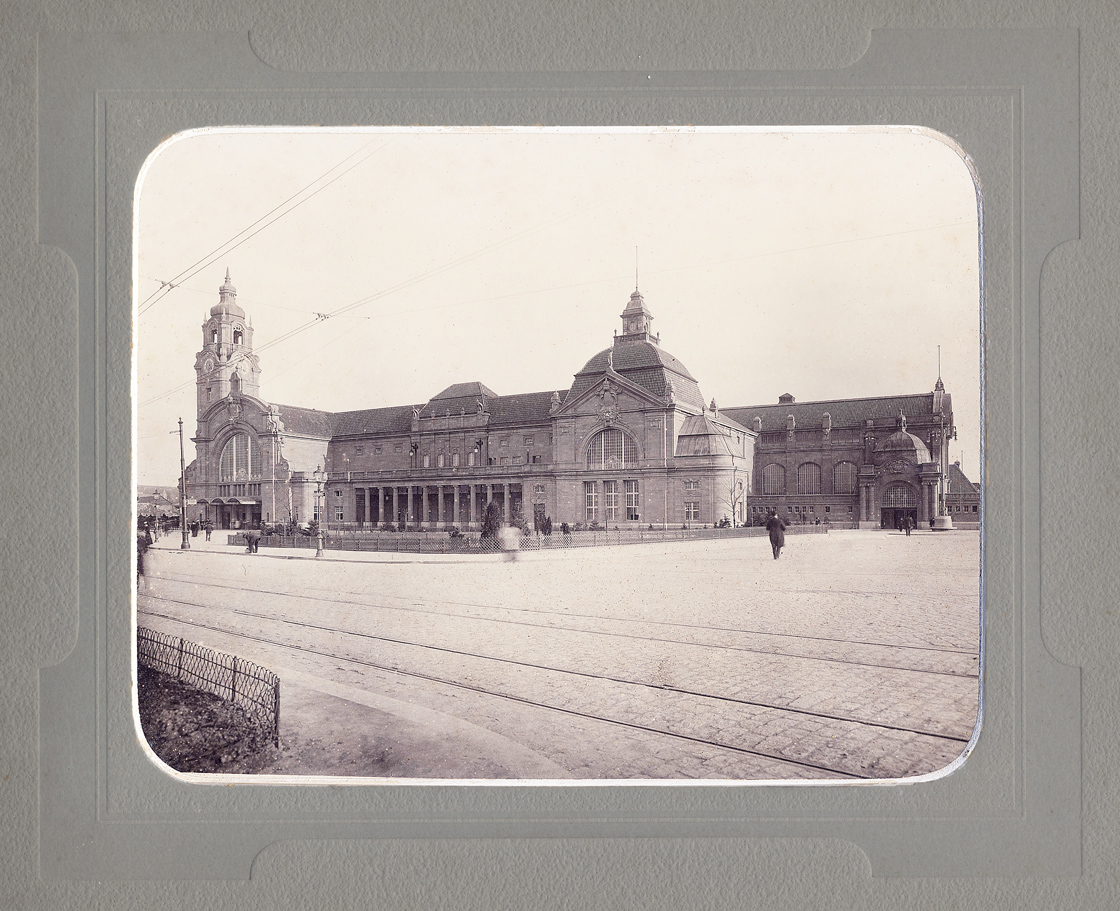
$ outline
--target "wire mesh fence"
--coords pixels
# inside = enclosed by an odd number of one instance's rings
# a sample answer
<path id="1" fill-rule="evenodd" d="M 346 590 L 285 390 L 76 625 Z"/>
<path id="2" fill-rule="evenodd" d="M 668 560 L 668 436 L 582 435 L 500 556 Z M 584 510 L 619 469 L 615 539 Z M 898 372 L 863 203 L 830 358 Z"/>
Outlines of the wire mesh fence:
<path id="1" fill-rule="evenodd" d="M 588 547 L 617 546 L 656 543 L 766 536 L 769 532 L 763 527 L 744 527 L 639 528 L 606 528 L 573 530 L 566 534 L 556 529 L 549 535 L 531 533 L 520 538 L 520 549 L 528 551 Z M 442 529 L 396 531 L 352 531 L 324 533 L 324 549 L 335 551 L 430 553 L 493 553 L 501 550 L 500 542 L 494 538 L 482 538 L 478 532 L 464 532 L 455 536 Z M 258 542 L 261 547 L 309 549 L 316 548 L 316 538 L 302 535 L 287 536 L 263 534 Z M 829 525 L 793 524 L 786 529 L 786 534 L 827 534 Z M 245 534 L 229 534 L 228 545 L 246 547 Z"/>
<path id="2" fill-rule="evenodd" d="M 277 674 L 244 659 L 211 650 L 185 639 L 137 627 L 137 659 L 139 664 L 174 677 L 186 683 L 229 700 L 240 707 L 269 734 L 275 746 L 279 744 L 280 683 Z"/>

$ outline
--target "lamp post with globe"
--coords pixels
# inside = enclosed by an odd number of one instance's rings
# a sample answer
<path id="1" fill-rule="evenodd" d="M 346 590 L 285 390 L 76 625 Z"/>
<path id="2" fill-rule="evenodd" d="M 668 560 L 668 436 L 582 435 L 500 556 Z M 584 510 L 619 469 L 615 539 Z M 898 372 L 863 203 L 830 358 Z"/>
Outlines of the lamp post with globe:
<path id="1" fill-rule="evenodd" d="M 323 511 L 322 499 L 325 474 L 319 465 L 317 467 L 313 474 L 316 485 L 315 493 L 316 497 L 316 557 L 322 557 L 323 553 L 323 533 L 322 529 Z"/>

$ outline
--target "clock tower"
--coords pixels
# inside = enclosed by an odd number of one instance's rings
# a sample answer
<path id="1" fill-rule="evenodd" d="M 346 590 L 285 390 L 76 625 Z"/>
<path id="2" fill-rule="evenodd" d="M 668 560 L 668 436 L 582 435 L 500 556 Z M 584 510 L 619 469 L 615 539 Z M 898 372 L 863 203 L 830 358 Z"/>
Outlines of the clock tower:
<path id="1" fill-rule="evenodd" d="M 197 414 L 199 418 L 215 403 L 230 396 L 238 400 L 243 394 L 259 399 L 259 361 L 253 350 L 253 328 L 244 311 L 236 302 L 236 291 L 227 268 L 225 279 L 219 289 L 220 301 L 211 308 L 209 318 L 202 324 L 203 348 L 196 356 Z"/>

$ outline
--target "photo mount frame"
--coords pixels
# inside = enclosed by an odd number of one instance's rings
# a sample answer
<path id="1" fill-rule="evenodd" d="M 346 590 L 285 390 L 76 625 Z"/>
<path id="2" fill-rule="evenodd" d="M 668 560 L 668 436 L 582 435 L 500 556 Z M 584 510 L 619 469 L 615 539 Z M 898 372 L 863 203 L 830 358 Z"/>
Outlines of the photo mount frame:
<path id="1" fill-rule="evenodd" d="M 867 857 L 873 876 L 1070 875 L 1080 870 L 1080 671 L 1057 663 L 1042 642 L 1039 502 L 1021 492 L 1039 489 L 1039 286 L 1043 260 L 1057 244 L 1078 237 L 1078 139 L 1067 123 L 1078 99 L 1076 31 L 875 31 L 865 54 L 849 68 L 826 72 L 384 75 L 283 73 L 256 58 L 245 35 L 40 36 L 40 239 L 68 255 L 78 275 L 79 596 L 73 608 L 77 638 L 65 660 L 40 672 L 40 865 L 45 879 L 244 879 L 262 848 L 281 840 L 431 838 L 817 838 L 849 842 Z M 984 486 L 985 726 L 973 754 L 957 773 L 935 782 L 867 788 L 754 788 L 736 783 L 710 790 L 626 785 L 489 790 L 452 784 L 428 787 L 202 786 L 178 783 L 152 765 L 136 740 L 127 686 L 130 643 L 122 606 L 128 603 L 130 358 L 120 356 L 130 339 L 131 195 L 139 167 L 161 139 L 182 129 L 211 125 L 354 122 L 493 122 L 513 110 L 527 122 L 602 122 L 605 97 L 616 123 L 667 122 L 691 113 L 697 122 L 790 124 L 915 123 L 952 135 L 973 157 L 985 196 L 985 476 L 1012 482 Z"/>

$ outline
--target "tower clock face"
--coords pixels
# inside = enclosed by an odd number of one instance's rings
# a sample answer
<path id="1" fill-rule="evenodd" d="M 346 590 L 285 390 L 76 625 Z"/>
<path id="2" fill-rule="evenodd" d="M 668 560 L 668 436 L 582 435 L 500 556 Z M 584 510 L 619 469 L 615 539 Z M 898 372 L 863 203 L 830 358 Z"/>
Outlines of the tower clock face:
<path id="1" fill-rule="evenodd" d="M 203 363 L 202 367 L 203 373 L 209 374 L 213 371 L 215 367 L 215 363 L 213 359 L 207 358 Z"/>

